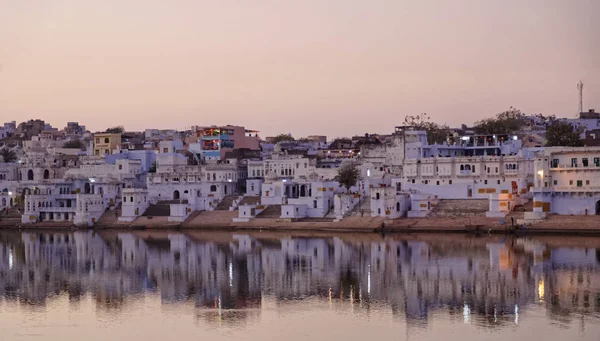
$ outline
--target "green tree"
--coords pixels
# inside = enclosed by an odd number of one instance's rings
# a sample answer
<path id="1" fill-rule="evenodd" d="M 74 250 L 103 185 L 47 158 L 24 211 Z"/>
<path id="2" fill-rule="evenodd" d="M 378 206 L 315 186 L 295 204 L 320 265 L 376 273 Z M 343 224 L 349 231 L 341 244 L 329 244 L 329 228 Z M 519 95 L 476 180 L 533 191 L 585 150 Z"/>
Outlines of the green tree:
<path id="1" fill-rule="evenodd" d="M 122 126 L 117 126 L 115 127 L 109 128 L 105 131 L 106 133 L 117 134 L 123 134 L 124 132 L 124 127 Z"/>
<path id="2" fill-rule="evenodd" d="M 338 173 L 335 178 L 341 186 L 345 188 L 347 193 L 350 191 L 350 188 L 356 185 L 359 179 L 360 175 L 359 169 L 357 168 L 356 164 L 352 163 L 350 164 L 346 164 L 339 168 Z"/>
<path id="3" fill-rule="evenodd" d="M 157 168 L 157 164 L 155 161 L 150 168 L 149 171 L 149 173 L 156 173 Z"/>
<path id="4" fill-rule="evenodd" d="M 280 142 L 293 141 L 295 141 L 294 137 L 290 134 L 280 134 L 276 136 L 275 136 L 273 140 L 273 143 L 276 144 Z"/>
<path id="5" fill-rule="evenodd" d="M 68 141 L 63 144 L 63 148 L 78 149 L 84 150 L 85 148 L 85 144 L 80 140 L 71 140 L 73 141 Z"/>
<path id="6" fill-rule="evenodd" d="M 583 146 L 583 142 L 580 138 L 580 133 L 574 129 L 572 125 L 567 122 L 562 121 L 552 118 L 547 128 L 546 132 L 546 136 L 547 142 L 546 146 L 563 146 L 576 147 Z"/>
<path id="7" fill-rule="evenodd" d="M 5 163 L 12 163 L 17 161 L 17 157 L 16 153 L 12 150 L 7 148 L 4 148 L 0 150 L 0 155 Z"/>
<path id="8" fill-rule="evenodd" d="M 413 127 L 417 129 L 426 131 L 429 144 L 430 143 L 442 143 L 447 140 L 449 127 L 446 125 L 440 125 L 431 121 L 431 119 L 429 115 L 425 113 L 423 113 L 416 115 L 407 115 L 404 120 L 404 125 Z"/>
<path id="9" fill-rule="evenodd" d="M 510 107 L 508 110 L 498 114 L 494 117 L 485 119 L 475 122 L 474 131 L 478 134 L 484 134 L 488 135 L 495 134 L 514 134 L 521 131 L 521 130 L 526 124 L 525 115 L 520 110 Z"/>

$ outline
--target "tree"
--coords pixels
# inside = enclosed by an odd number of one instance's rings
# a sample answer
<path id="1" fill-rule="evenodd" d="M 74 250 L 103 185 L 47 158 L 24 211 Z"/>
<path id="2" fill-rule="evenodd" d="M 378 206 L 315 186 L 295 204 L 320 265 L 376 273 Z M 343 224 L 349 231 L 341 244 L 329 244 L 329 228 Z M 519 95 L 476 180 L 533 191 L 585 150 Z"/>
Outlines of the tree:
<path id="1" fill-rule="evenodd" d="M 521 130 L 526 124 L 525 116 L 520 110 L 510 107 L 508 110 L 498 114 L 493 118 L 488 118 L 475 122 L 474 129 L 477 134 L 483 134 L 487 135 L 496 134 L 514 134 L 521 131 Z"/>
<path id="2" fill-rule="evenodd" d="M 7 148 L 4 148 L 0 150 L 0 155 L 5 163 L 12 163 L 17 161 L 17 157 L 16 153 L 12 150 Z"/>
<path id="3" fill-rule="evenodd" d="M 440 125 L 436 123 L 430 121 L 430 117 L 427 113 L 422 113 L 414 116 L 412 115 L 407 115 L 404 120 L 404 125 L 413 127 L 417 129 L 427 131 L 427 138 L 429 143 L 442 143 L 447 140 L 449 127 L 446 125 Z"/>
<path id="4" fill-rule="evenodd" d="M 359 169 L 357 168 L 356 164 L 352 163 L 351 164 L 347 164 L 339 168 L 338 173 L 335 179 L 342 187 L 346 188 L 347 194 L 350 190 L 350 188 L 356 185 L 359 179 L 360 175 Z"/>
<path id="5" fill-rule="evenodd" d="M 295 141 L 294 136 L 293 138 L 291 134 L 280 134 L 276 136 L 275 136 L 273 140 L 273 143 L 276 144 L 280 142 L 293 141 Z"/>
<path id="6" fill-rule="evenodd" d="M 558 120 L 554 118 L 552 118 L 547 128 L 546 133 L 547 142 L 546 146 L 563 146 L 576 147 L 583 146 L 583 142 L 580 138 L 580 135 L 578 131 L 574 130 L 573 126 L 567 122 Z"/>
<path id="7" fill-rule="evenodd" d="M 117 126 L 115 127 L 109 128 L 105 131 L 106 133 L 117 134 L 123 134 L 124 132 L 124 127 L 122 126 Z"/>
<path id="8" fill-rule="evenodd" d="M 63 144 L 63 148 L 78 149 L 84 150 L 85 148 L 85 144 L 80 140 L 71 140 L 73 141 L 68 141 Z"/>

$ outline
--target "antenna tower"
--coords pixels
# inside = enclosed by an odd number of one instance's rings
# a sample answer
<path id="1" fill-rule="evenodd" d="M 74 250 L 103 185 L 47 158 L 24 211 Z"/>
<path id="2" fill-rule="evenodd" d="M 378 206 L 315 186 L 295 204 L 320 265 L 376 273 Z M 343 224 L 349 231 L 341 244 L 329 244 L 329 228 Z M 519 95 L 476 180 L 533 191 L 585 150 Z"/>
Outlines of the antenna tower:
<path id="1" fill-rule="evenodd" d="M 577 87 L 579 94 L 579 101 L 578 114 L 582 112 L 583 112 L 583 84 L 581 80 L 580 81 L 577 85 Z"/>

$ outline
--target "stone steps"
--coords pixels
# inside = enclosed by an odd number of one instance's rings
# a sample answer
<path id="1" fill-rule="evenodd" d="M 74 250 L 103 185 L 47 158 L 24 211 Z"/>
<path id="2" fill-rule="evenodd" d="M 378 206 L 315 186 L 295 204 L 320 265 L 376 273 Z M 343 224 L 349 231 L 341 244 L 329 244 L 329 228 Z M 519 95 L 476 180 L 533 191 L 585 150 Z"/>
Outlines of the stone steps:
<path id="1" fill-rule="evenodd" d="M 216 205 L 215 211 L 229 211 L 230 208 L 233 204 L 234 200 L 238 198 L 238 196 L 236 195 L 226 195 L 221 201 L 217 206 Z"/>
<path id="2" fill-rule="evenodd" d="M 470 200 L 454 199 L 445 199 L 439 201 L 429 214 L 428 217 L 449 217 L 482 216 L 489 210 L 489 201 L 486 199 L 474 199 Z"/>
<path id="3" fill-rule="evenodd" d="M 170 208 L 169 204 L 165 204 L 161 203 L 160 204 L 156 204 L 150 205 L 142 215 L 142 216 L 147 217 L 147 216 L 158 217 L 166 217 L 170 216 Z"/>
<path id="4" fill-rule="evenodd" d="M 269 205 L 266 209 L 257 215 L 256 218 L 272 218 L 276 219 L 281 217 L 281 205 Z"/>
<path id="5" fill-rule="evenodd" d="M 245 196 L 240 202 L 238 205 L 238 206 L 245 205 L 259 205 L 260 203 L 260 197 L 258 196 Z"/>

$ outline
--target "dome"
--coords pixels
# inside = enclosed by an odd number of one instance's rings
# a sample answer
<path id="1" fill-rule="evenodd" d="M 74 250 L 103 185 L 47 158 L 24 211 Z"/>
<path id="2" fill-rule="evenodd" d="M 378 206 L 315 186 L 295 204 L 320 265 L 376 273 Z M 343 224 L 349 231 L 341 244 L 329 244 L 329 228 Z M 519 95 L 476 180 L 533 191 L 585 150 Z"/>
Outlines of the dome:
<path id="1" fill-rule="evenodd" d="M 308 179 L 312 181 L 316 181 L 319 180 L 320 177 L 319 174 L 314 171 L 310 173 L 309 173 L 307 177 L 308 177 Z"/>
<path id="2" fill-rule="evenodd" d="M 271 182 L 279 180 L 279 177 L 276 172 L 272 171 L 265 176 L 265 180 L 268 182 Z"/>

